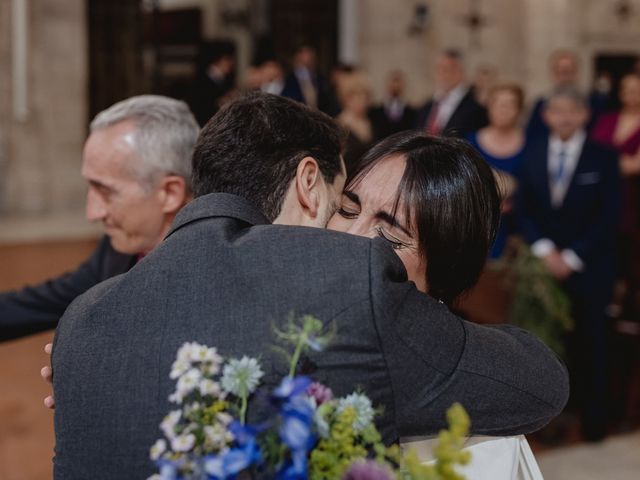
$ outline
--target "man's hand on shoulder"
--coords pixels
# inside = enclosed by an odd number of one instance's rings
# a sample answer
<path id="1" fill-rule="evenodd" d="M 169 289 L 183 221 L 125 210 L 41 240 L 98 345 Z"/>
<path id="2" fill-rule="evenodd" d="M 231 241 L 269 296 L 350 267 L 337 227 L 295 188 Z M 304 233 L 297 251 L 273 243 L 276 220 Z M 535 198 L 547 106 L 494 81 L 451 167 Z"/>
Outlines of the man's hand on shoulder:
<path id="1" fill-rule="evenodd" d="M 41 376 L 46 383 L 52 388 L 52 382 L 53 372 L 50 366 L 47 365 L 42 368 L 40 372 Z M 46 396 L 43 401 L 45 406 L 50 409 L 55 409 L 55 402 L 54 397 L 52 391 L 51 395 Z M 44 351 L 49 355 L 49 359 L 51 357 L 52 349 L 52 343 L 45 344 Z"/>

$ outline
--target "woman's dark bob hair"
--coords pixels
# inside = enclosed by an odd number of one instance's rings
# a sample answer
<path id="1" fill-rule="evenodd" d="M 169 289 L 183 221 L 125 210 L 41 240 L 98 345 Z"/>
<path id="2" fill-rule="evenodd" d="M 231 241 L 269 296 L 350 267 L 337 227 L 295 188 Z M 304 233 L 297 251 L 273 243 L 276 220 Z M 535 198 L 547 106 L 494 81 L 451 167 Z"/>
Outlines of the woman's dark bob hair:
<path id="1" fill-rule="evenodd" d="M 399 185 L 394 210 L 404 207 L 410 230 L 417 233 L 419 253 L 426 262 L 426 277 L 429 295 L 451 306 L 465 291 L 475 285 L 484 267 L 488 252 L 494 242 L 500 219 L 500 197 L 492 169 L 481 156 L 466 141 L 448 137 L 435 137 L 416 131 L 405 131 L 393 135 L 379 142 L 362 157 L 347 183 L 347 190 L 358 184 L 378 162 L 386 157 L 400 155 L 406 160 L 406 168 Z"/>

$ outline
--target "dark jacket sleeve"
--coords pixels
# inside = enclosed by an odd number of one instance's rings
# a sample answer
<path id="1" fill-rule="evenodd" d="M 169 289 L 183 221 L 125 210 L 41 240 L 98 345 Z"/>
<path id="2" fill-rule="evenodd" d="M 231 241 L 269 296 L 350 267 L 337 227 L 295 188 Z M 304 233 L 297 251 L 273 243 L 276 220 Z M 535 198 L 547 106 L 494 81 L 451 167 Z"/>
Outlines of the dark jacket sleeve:
<path id="1" fill-rule="evenodd" d="M 104 237 L 90 257 L 74 271 L 34 286 L 29 286 L 17 291 L 0 292 L 0 341 L 10 340 L 55 327 L 68 306 L 75 298 L 103 280 L 112 276 L 126 271 L 132 265 L 132 257 L 115 252 L 111 246 L 108 237 Z"/>
<path id="2" fill-rule="evenodd" d="M 445 412 L 455 401 L 461 403 L 470 415 L 472 434 L 509 435 L 528 433 L 539 429 L 560 413 L 568 398 L 569 389 L 567 369 L 554 353 L 539 340 L 524 330 L 511 326 L 486 327 L 465 321 L 452 314 L 446 306 L 417 291 L 413 285 L 404 281 L 404 270 L 392 251 L 383 245 L 373 241 L 371 264 L 371 295 L 372 307 L 383 351 L 386 359 L 395 399 L 394 409 L 399 437 L 433 434 L 446 425 Z"/>

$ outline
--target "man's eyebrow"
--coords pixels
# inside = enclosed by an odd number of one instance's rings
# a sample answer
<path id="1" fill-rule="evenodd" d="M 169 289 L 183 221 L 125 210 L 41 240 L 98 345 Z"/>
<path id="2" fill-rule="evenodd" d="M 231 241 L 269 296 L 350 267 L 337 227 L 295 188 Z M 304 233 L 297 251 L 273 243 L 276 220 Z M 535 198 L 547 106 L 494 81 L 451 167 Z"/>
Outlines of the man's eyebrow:
<path id="1" fill-rule="evenodd" d="M 112 190 L 114 189 L 110 186 L 102 182 L 96 180 L 88 179 L 87 182 L 92 186 L 96 188 L 104 189 L 108 190 Z"/>
<path id="2" fill-rule="evenodd" d="M 355 203 L 360 206 L 361 204 L 360 200 L 358 195 L 351 191 L 344 191 L 343 193 L 347 198 Z"/>
<path id="3" fill-rule="evenodd" d="M 387 223 L 392 227 L 398 228 L 404 233 L 411 238 L 413 237 L 411 233 L 396 220 L 396 218 L 387 212 L 383 211 L 378 212 L 375 216 L 378 219 L 383 221 Z"/>

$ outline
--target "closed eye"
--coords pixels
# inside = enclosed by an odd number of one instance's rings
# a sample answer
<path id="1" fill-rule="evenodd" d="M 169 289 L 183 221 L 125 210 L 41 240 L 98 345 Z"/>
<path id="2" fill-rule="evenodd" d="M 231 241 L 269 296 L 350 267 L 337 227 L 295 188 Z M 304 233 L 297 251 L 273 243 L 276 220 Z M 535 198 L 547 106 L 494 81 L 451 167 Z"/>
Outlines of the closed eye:
<path id="1" fill-rule="evenodd" d="M 410 247 L 407 244 L 393 237 L 384 231 L 382 228 L 378 227 L 376 230 L 379 237 L 387 241 L 394 250 L 398 250 Z"/>
<path id="2" fill-rule="evenodd" d="M 356 219 L 358 216 L 358 212 L 354 212 L 346 210 L 346 209 L 342 207 L 338 209 L 338 214 L 342 216 L 343 218 L 348 219 Z"/>

